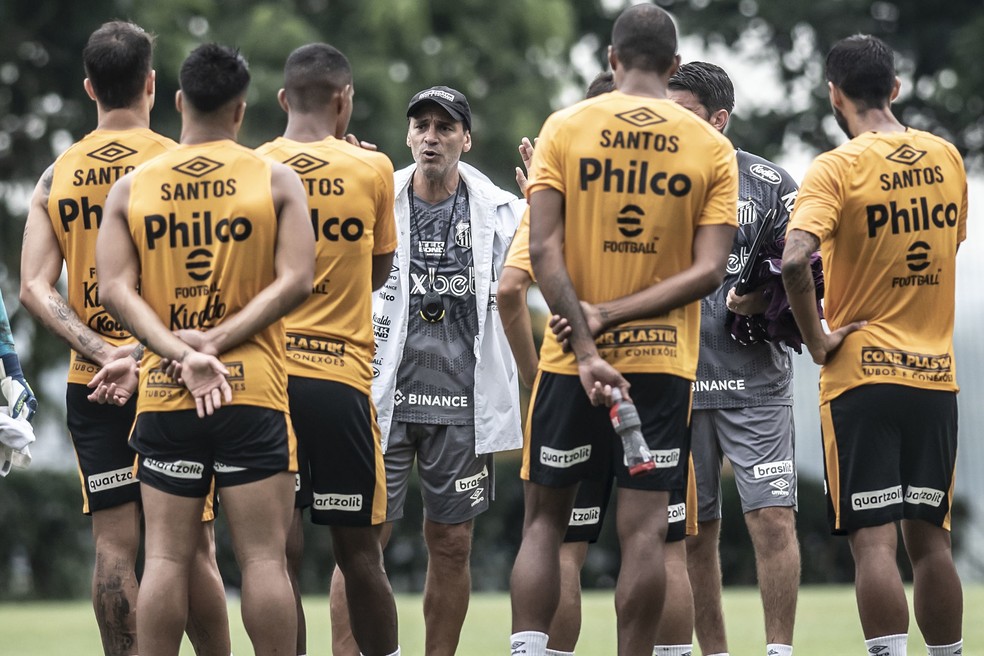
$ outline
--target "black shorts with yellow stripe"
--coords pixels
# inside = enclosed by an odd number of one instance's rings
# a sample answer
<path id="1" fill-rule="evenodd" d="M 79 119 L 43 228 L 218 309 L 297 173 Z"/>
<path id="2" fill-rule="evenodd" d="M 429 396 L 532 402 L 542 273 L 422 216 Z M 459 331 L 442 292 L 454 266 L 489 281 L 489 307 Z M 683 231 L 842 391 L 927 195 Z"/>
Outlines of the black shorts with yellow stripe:
<path id="1" fill-rule="evenodd" d="M 878 526 L 904 519 L 920 519 L 949 530 L 957 445 L 957 406 L 956 393 L 889 384 L 870 384 L 853 388 L 820 406 L 824 453 L 828 514 L 832 534 L 846 534 L 861 528 Z"/>
<path id="2" fill-rule="evenodd" d="M 86 397 L 92 392 L 87 386 L 69 382 L 66 393 L 67 423 L 76 454 L 83 495 L 83 513 L 88 514 L 140 500 L 139 486 L 133 472 L 136 454 L 127 442 L 134 422 L 136 407 L 136 394 L 123 406 L 90 402 Z"/>
<path id="3" fill-rule="evenodd" d="M 605 481 L 585 480 L 580 483 L 565 536 L 563 542 L 597 542 L 601 533 L 609 504 L 614 474 L 614 469 Z M 689 460 L 686 490 L 671 490 L 668 505 L 668 526 L 666 542 L 677 542 L 698 534 L 697 511 L 697 489 L 692 456 Z"/>
<path id="4" fill-rule="evenodd" d="M 637 490 L 669 491 L 685 489 L 689 457 L 690 435 L 689 420 L 691 401 L 690 382 L 680 377 L 662 374 L 625 374 L 631 386 L 630 393 L 639 413 L 642 432 L 656 461 L 656 471 L 650 475 L 631 477 L 625 465 L 622 444 L 611 424 L 609 409 L 603 406 L 592 406 L 581 385 L 579 377 L 540 371 L 535 381 L 525 439 L 521 477 L 547 487 L 565 487 L 584 480 L 604 481 L 612 470 L 618 487 Z"/>
<path id="5" fill-rule="evenodd" d="M 194 410 L 139 413 L 131 437 L 131 445 L 139 454 L 137 476 L 141 483 L 173 495 L 196 498 L 208 496 L 214 479 L 215 487 L 220 488 L 255 482 L 285 471 L 297 472 L 296 441 L 286 413 L 268 408 L 243 405 L 232 405 L 218 408 L 213 415 L 199 418 Z"/>
<path id="6" fill-rule="evenodd" d="M 316 524 L 350 526 L 368 526 L 382 524 L 386 519 L 387 498 L 386 475 L 381 445 L 381 436 L 373 403 L 365 393 L 343 383 L 304 377 L 289 376 L 288 391 L 292 421 L 298 440 L 299 469 L 295 508 L 311 508 L 311 519 Z"/>

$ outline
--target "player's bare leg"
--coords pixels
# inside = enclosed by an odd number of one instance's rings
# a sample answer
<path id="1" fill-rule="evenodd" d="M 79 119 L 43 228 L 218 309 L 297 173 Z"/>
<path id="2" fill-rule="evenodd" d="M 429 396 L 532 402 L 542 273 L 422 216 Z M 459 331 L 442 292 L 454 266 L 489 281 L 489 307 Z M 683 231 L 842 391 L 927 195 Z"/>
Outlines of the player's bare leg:
<path id="1" fill-rule="evenodd" d="M 694 616 L 693 596 L 688 572 L 686 540 L 665 543 L 664 553 L 666 577 L 666 585 L 665 600 L 657 627 L 656 645 L 676 645 L 693 644 Z"/>
<path id="2" fill-rule="evenodd" d="M 961 584 L 953 562 L 950 535 L 949 531 L 920 520 L 902 520 L 902 531 L 905 545 L 913 566 L 914 580 L 914 608 L 916 620 L 927 645 L 949 645 L 962 640 L 963 601 Z"/>
<path id="3" fill-rule="evenodd" d="M 457 524 L 442 524 L 424 518 L 424 537 L 428 552 L 428 562 L 423 603 L 425 626 L 425 652 L 430 656 L 452 656 L 456 652 L 469 602 L 471 586 L 470 565 L 473 519 Z"/>
<path id="4" fill-rule="evenodd" d="M 140 536 L 140 509 L 135 501 L 109 509 L 92 512 L 92 529 L 95 548 L 95 562 L 92 581 L 92 602 L 102 641 L 104 653 L 108 656 L 125 656 L 137 654 L 136 619 L 138 583 L 134 571 Z"/>
<path id="5" fill-rule="evenodd" d="M 577 485 L 561 488 L 551 488 L 527 481 L 524 485 L 525 510 L 522 542 L 514 563 L 510 583 L 512 618 L 512 633 L 533 632 L 547 634 L 558 606 L 561 582 L 561 574 L 559 553 L 567 527 L 577 490 Z"/>
<path id="6" fill-rule="evenodd" d="M 334 552 L 338 567 L 344 574 L 345 595 L 351 632 L 362 653 L 368 656 L 385 656 L 394 652 L 398 648 L 397 612 L 392 590 L 384 568 L 382 550 L 380 543 L 381 526 L 360 527 L 332 526 L 332 535 Z"/>
<path id="7" fill-rule="evenodd" d="M 573 652 L 579 637 L 582 622 L 581 607 L 581 592 L 580 575 L 587 553 L 589 545 L 587 541 L 562 543 L 560 550 L 560 570 L 561 584 L 559 602 L 548 631 L 548 648 L 556 651 Z"/>
<path id="8" fill-rule="evenodd" d="M 296 646 L 297 631 L 295 601 L 286 566 L 286 541 L 292 518 L 295 475 L 287 472 L 281 472 L 270 477 L 250 483 L 222 488 L 221 495 L 228 518 L 237 558 L 242 574 L 242 618 L 256 654 L 291 654 Z"/>
<path id="9" fill-rule="evenodd" d="M 197 656 L 228 656 L 231 652 L 231 643 L 226 599 L 223 584 L 216 560 L 214 533 L 214 521 L 201 522 L 200 537 L 191 568 L 189 592 L 189 610 L 186 632 L 193 646 Z"/>
<path id="10" fill-rule="evenodd" d="M 349 608 L 346 592 L 345 578 L 337 565 L 333 571 L 330 587 L 330 607 L 332 646 L 332 656 L 359 656 L 359 649 L 352 632 Z M 385 549 L 392 534 L 393 526 L 392 521 L 382 524 L 379 534 L 380 549 Z"/>
<path id="11" fill-rule="evenodd" d="M 896 561 L 897 543 L 897 527 L 895 523 L 859 529 L 849 535 L 849 540 L 855 562 L 855 587 L 861 625 L 865 639 L 908 633 L 909 614 L 903 585 Z"/>
<path id="12" fill-rule="evenodd" d="M 728 652 L 721 600 L 722 578 L 719 551 L 720 523 L 718 519 L 699 523 L 698 535 L 686 537 L 686 546 L 689 576 L 694 600 L 696 637 L 702 653 L 712 654 Z"/>
<path id="13" fill-rule="evenodd" d="M 190 498 L 169 494 L 141 483 L 141 497 L 145 512 L 146 529 L 144 574 L 137 605 L 137 629 L 140 652 L 143 656 L 172 656 L 178 653 L 184 631 L 188 623 L 190 573 L 199 543 L 201 530 L 201 517 L 206 498 Z"/>
<path id="14" fill-rule="evenodd" d="M 656 629 L 664 602 L 666 579 L 664 556 L 664 546 L 667 530 L 667 508 L 669 493 L 634 490 L 619 488 L 617 500 L 617 528 L 622 558 L 615 594 L 618 634 L 618 655 L 625 656 L 651 653 L 656 640 Z"/>
<path id="15" fill-rule="evenodd" d="M 294 595 L 297 618 L 297 631 L 296 654 L 307 654 L 306 639 L 306 622 L 303 608 L 299 581 L 299 577 L 303 559 L 304 541 L 302 514 L 301 509 L 295 508 L 293 512 L 291 525 L 288 534 L 286 552 L 289 577 Z"/>
<path id="16" fill-rule="evenodd" d="M 756 558 L 756 571 L 763 605 L 767 643 L 792 645 L 800 572 L 800 552 L 795 527 L 795 513 L 792 507 L 768 507 L 751 511 L 745 514 L 746 523 L 753 542 Z"/>

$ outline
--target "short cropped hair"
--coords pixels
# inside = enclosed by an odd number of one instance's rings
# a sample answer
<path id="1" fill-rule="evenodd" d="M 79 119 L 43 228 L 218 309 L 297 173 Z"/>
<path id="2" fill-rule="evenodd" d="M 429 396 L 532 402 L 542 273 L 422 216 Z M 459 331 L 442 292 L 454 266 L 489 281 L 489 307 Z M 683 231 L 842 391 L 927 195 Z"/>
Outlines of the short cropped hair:
<path id="1" fill-rule="evenodd" d="M 286 62 L 284 70 L 285 82 L 284 87 L 288 103 L 291 109 L 304 113 L 313 111 L 330 103 L 334 95 L 352 82 L 352 73 L 350 64 L 345 55 L 331 45 L 320 43 L 314 43 L 299 47 L 290 54 Z"/>
<path id="2" fill-rule="evenodd" d="M 612 46 L 619 61 L 625 68 L 664 73 L 673 65 L 677 49 L 677 38 L 676 29 L 672 19 L 666 11 L 656 5 L 646 4 L 639 4 L 624 10 L 614 23 L 612 35 Z"/>
<path id="3" fill-rule="evenodd" d="M 700 61 L 682 64 L 669 80 L 668 87 L 672 90 L 691 92 L 703 106 L 712 114 L 721 109 L 732 112 L 735 104 L 735 95 L 733 83 L 727 73 L 720 67 L 714 64 Z"/>
<path id="4" fill-rule="evenodd" d="M 589 99 L 615 90 L 614 77 L 612 71 L 603 71 L 596 76 L 589 85 L 585 95 L 585 99 Z"/>
<path id="5" fill-rule="evenodd" d="M 247 62 L 237 49 L 213 43 L 197 46 L 181 65 L 179 80 L 183 96 L 196 110 L 206 113 L 212 112 L 244 93 L 250 82 L 250 76 Z"/>
<path id="6" fill-rule="evenodd" d="M 120 109 L 130 106 L 138 99 L 144 87 L 148 74 L 152 71 L 153 37 L 136 24 L 124 21 L 111 21 L 104 24 L 91 34 L 83 50 L 83 62 L 85 71 L 97 100 L 106 109 Z"/>
<path id="7" fill-rule="evenodd" d="M 873 109 L 883 107 L 890 103 L 896 76 L 893 51 L 883 40 L 870 35 L 858 34 L 838 41 L 829 51 L 826 61 L 826 79 L 839 89 L 862 109 Z"/>

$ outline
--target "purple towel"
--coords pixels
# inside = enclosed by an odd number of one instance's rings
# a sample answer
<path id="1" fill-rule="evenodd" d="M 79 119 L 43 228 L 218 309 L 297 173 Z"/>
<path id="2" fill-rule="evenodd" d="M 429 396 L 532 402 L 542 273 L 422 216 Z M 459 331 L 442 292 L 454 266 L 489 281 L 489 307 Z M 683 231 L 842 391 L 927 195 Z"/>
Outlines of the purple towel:
<path id="1" fill-rule="evenodd" d="M 770 302 L 764 313 L 750 316 L 737 315 L 729 311 L 725 319 L 726 325 L 734 339 L 744 345 L 765 342 L 783 343 L 798 353 L 802 353 L 802 338 L 792 313 L 781 277 L 782 255 L 785 243 L 784 238 L 773 243 L 764 245 L 756 262 L 752 279 L 752 289 L 763 291 Z M 821 258 L 818 251 L 811 255 L 810 263 L 816 288 L 817 308 L 821 318 L 823 318 L 822 301 L 824 289 L 824 280 Z"/>

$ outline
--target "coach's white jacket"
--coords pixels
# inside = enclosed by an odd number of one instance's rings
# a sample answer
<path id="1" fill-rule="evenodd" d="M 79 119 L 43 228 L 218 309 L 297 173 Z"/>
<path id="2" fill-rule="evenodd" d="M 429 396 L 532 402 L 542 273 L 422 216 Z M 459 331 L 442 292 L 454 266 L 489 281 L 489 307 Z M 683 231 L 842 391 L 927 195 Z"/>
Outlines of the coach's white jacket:
<path id="1" fill-rule="evenodd" d="M 509 245 L 525 208 L 525 202 L 514 195 L 499 188 L 473 166 L 459 162 L 459 173 L 468 190 L 477 305 L 478 332 L 473 346 L 476 359 L 474 400 L 475 452 L 481 454 L 520 448 L 522 444 L 517 369 L 501 323 L 496 298 L 498 281 Z M 395 172 L 395 215 L 398 233 L 398 244 L 389 281 L 373 295 L 373 321 L 376 349 L 373 364 L 374 379 L 372 389 L 385 452 L 394 411 L 394 396 L 399 364 L 403 356 L 408 329 L 409 299 L 410 221 L 407 189 L 416 165 Z"/>

